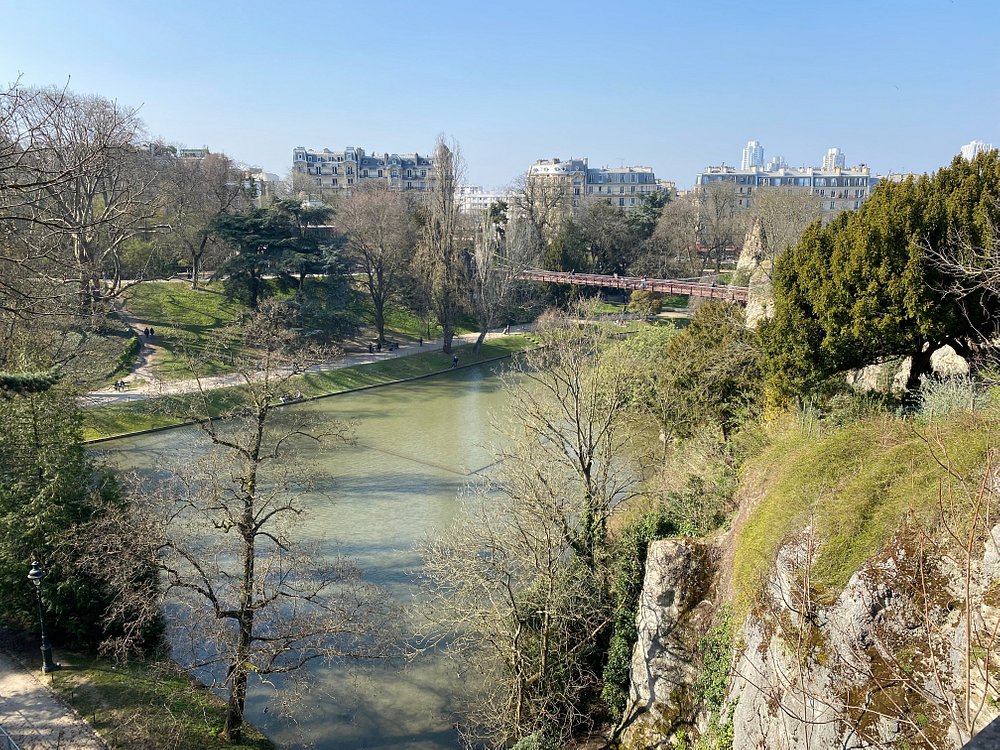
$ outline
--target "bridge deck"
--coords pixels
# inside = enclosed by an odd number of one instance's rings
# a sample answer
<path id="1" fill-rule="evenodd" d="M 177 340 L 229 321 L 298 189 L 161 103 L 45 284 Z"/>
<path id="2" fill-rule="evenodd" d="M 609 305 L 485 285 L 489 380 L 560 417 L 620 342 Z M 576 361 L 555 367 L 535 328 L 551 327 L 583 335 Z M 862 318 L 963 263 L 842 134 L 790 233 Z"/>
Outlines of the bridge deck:
<path id="1" fill-rule="evenodd" d="M 711 299 L 730 301 L 746 304 L 750 292 L 747 287 L 721 285 L 666 279 L 654 279 L 568 272 L 560 272 L 532 269 L 520 273 L 517 277 L 524 280 L 632 290 L 640 289 L 658 292 L 685 295 Z"/>

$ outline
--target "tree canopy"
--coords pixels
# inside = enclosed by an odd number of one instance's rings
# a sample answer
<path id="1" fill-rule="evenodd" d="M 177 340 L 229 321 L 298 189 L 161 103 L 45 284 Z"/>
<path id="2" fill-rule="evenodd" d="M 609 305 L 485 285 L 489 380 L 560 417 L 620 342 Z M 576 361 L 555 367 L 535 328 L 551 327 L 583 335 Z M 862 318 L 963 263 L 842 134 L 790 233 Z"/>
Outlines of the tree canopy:
<path id="1" fill-rule="evenodd" d="M 907 390 L 917 387 L 920 376 L 930 372 L 930 353 L 947 344 L 965 356 L 993 332 L 994 318 L 1000 311 L 1000 298 L 986 289 L 959 289 L 945 269 L 933 261 L 953 242 L 969 242 L 978 247 L 990 241 L 1000 216 L 1000 160 L 995 150 L 970 162 L 957 157 L 951 165 L 930 176 L 880 184 L 858 212 L 843 213 L 824 227 L 817 222 L 808 228 L 796 246 L 777 260 L 774 273 L 775 317 L 761 328 L 767 353 L 765 368 L 772 389 L 785 396 L 805 393 L 832 374 L 898 357 L 913 357 Z"/>

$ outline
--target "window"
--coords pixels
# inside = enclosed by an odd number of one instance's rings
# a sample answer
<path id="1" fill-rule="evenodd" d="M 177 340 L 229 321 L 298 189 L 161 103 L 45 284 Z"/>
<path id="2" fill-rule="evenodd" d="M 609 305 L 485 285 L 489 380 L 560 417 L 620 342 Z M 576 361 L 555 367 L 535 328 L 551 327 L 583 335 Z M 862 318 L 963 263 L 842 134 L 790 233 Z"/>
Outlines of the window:
<path id="1" fill-rule="evenodd" d="M 380 168 L 377 172 L 377 176 L 380 178 L 384 176 L 383 174 L 383 170 L 381 169 Z"/>
<path id="2" fill-rule="evenodd" d="M 354 182 L 353 178 L 348 178 L 348 185 L 353 185 L 354 183 Z"/>
<path id="3" fill-rule="evenodd" d="M 406 184 L 406 189 L 411 189 L 413 188 L 413 184 L 411 181 L 407 181 Z"/>
<path id="4" fill-rule="evenodd" d="M 624 198 L 620 198 L 619 201 L 619 205 L 620 207 L 624 207 L 625 203 L 625 199 Z"/>

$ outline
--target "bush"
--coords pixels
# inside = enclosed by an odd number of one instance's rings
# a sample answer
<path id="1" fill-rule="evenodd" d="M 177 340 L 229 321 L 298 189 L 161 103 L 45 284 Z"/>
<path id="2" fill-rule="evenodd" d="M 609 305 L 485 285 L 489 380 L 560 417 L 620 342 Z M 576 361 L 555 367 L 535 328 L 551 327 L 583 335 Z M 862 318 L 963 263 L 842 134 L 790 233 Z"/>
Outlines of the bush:
<path id="1" fill-rule="evenodd" d="M 637 313 L 644 315 L 656 315 L 660 313 L 662 309 L 662 297 L 661 293 L 638 289 L 632 291 L 630 297 L 628 306 L 631 311 Z"/>
<path id="2" fill-rule="evenodd" d="M 988 397 L 983 385 L 968 376 L 959 376 L 943 379 L 930 378 L 923 382 L 920 391 L 920 414 L 927 419 L 941 418 L 962 411 L 976 412 L 984 405 Z"/>

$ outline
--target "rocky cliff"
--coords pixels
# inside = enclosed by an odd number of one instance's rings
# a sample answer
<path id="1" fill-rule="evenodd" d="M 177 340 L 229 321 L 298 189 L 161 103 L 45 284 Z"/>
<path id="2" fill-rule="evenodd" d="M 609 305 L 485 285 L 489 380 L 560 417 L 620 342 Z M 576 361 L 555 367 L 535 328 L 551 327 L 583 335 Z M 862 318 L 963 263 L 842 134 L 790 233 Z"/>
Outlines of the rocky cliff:
<path id="1" fill-rule="evenodd" d="M 901 524 L 891 541 L 872 554 L 838 593 L 818 585 L 812 580 L 822 543 L 809 525 L 784 538 L 772 567 L 750 601 L 739 602 L 723 589 L 729 572 L 721 548 L 690 540 L 667 540 L 651 544 L 637 625 L 639 636 L 632 662 L 632 708 L 622 735 L 625 748 L 684 747 L 775 750 L 817 748 L 958 748 L 998 715 L 1000 656 L 1000 526 L 989 516 L 998 482 L 988 476 L 964 512 L 940 519 L 930 534 L 924 526 Z M 702 641 L 720 610 L 740 613 L 734 632 L 724 701 L 714 703 L 705 695 Z M 738 531 L 721 543 L 731 544 Z"/>

